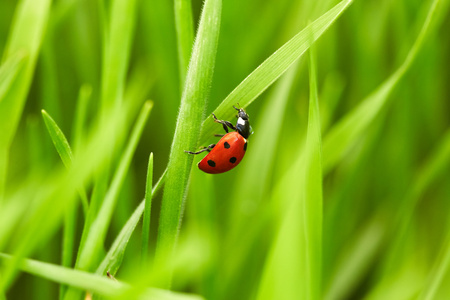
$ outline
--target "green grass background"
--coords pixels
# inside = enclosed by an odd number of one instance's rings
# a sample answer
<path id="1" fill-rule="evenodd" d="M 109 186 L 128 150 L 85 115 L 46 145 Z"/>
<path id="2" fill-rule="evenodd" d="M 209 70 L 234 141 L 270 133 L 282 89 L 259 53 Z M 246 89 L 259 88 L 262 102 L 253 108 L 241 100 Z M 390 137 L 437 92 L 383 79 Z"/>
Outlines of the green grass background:
<path id="1" fill-rule="evenodd" d="M 87 293 L 95 298 L 200 299 L 449 299 L 450 257 L 450 75 L 449 0 L 378 1 L 240 0 L 173 1 L 111 0 L 22 0 L 0 2 L 0 239 L 0 299 L 84 299 Z M 249 113 L 253 131 L 245 158 L 236 169 L 221 175 L 205 175 L 195 166 L 202 156 L 192 157 L 183 152 L 218 141 L 211 135 L 223 129 L 212 121 L 211 113 L 235 123 L 235 104 L 239 103 Z M 107 278 L 107 270 L 118 280 Z"/>

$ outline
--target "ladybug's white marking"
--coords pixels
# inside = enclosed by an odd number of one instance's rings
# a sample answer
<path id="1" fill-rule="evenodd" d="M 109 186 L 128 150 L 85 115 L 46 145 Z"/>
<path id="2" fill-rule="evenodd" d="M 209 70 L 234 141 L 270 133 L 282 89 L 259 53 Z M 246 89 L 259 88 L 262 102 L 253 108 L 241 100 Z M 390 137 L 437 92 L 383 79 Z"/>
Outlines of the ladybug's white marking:
<path id="1" fill-rule="evenodd" d="M 246 123 L 246 121 L 240 117 L 239 116 L 237 123 L 240 125 L 245 125 Z"/>

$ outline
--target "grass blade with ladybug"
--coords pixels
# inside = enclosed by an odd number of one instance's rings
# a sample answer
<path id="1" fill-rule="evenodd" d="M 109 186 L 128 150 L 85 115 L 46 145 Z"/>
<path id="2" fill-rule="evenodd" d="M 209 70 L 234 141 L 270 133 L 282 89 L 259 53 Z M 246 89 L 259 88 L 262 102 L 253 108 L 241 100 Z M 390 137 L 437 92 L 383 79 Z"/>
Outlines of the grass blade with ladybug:
<path id="1" fill-rule="evenodd" d="M 199 169 L 206 173 L 213 174 L 217 174 L 226 172 L 232 169 L 238 165 L 244 157 L 247 147 L 247 139 L 252 133 L 248 114 L 241 108 L 232 107 L 238 111 L 236 127 L 231 122 L 217 119 L 213 112 L 214 121 L 221 124 L 226 132 L 224 135 L 215 135 L 222 137 L 217 144 L 212 144 L 196 152 L 186 151 L 184 152 L 195 155 L 207 151 L 209 152 L 198 164 Z M 236 131 L 229 132 L 228 127 Z"/>

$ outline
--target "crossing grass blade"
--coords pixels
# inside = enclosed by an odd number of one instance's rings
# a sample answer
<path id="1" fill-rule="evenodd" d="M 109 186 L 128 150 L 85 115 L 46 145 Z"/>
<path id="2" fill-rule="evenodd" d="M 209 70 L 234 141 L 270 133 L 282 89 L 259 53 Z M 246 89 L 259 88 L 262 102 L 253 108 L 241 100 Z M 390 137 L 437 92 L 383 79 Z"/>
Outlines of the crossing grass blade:
<path id="1" fill-rule="evenodd" d="M 139 205 L 123 227 L 119 234 L 116 238 L 110 249 L 104 258 L 99 266 L 96 271 L 97 274 L 105 274 L 107 270 L 113 275 L 115 275 L 121 264 L 122 260 L 124 254 L 129 240 L 136 227 L 145 208 L 145 198 Z M 156 196 L 162 188 L 165 179 L 166 173 L 163 173 L 158 181 L 155 185 L 152 190 L 152 195 Z"/>
<path id="2" fill-rule="evenodd" d="M 169 257 L 174 251 L 183 212 L 183 203 L 193 160 L 192 156 L 183 151 L 196 149 L 201 124 L 209 93 L 212 80 L 219 35 L 221 9 L 222 5 L 221 0 L 207 0 L 204 4 L 186 79 L 185 87 L 183 93 L 167 169 L 167 174 L 161 206 L 155 260 L 164 261 L 168 252 Z M 163 287 L 170 287 L 170 279 Z"/>
<path id="3" fill-rule="evenodd" d="M 104 132 L 115 132 L 118 137 L 122 136 L 128 127 L 125 117 L 130 107 L 126 105 L 120 110 L 111 111 L 108 117 L 94 127 L 91 135 L 77 157 L 74 157 L 73 167 L 67 171 L 57 169 L 47 175 L 40 182 L 25 182 L 20 190 L 16 191 L 9 199 L 22 199 L 21 201 L 15 201 L 11 209 L 4 213 L 15 213 L 17 220 L 20 220 L 20 226 L 12 227 L 7 226 L 0 233 L 0 242 L 6 236 L 10 236 L 8 241 L 9 247 L 15 256 L 4 268 L 0 280 L 0 289 L 8 288 L 17 273 L 17 268 L 21 259 L 36 250 L 37 246 L 47 241 L 59 227 L 59 223 L 65 211 L 72 208 L 78 187 L 82 185 L 85 180 L 93 174 L 94 170 L 105 164 L 105 154 L 113 148 L 113 143 Z M 23 211 L 17 208 L 18 203 L 23 205 L 23 199 L 28 199 L 33 203 L 35 209 Z M 14 230 L 14 236 L 10 234 L 8 230 Z M 1 215 L 1 219 L 8 219 Z M 27 218 L 22 217 L 26 213 Z M 26 206 L 30 202 L 25 202 Z"/>
<path id="4" fill-rule="evenodd" d="M 229 94 L 214 111 L 214 113 L 224 119 L 231 119 L 234 113 L 230 108 L 238 103 L 242 107 L 246 107 L 251 103 L 273 83 L 277 79 L 315 42 L 336 20 L 352 2 L 352 0 L 343 0 L 309 25 L 281 47 L 269 57 L 260 65 Z M 213 122 L 212 116 L 208 116 L 203 123 L 200 144 L 204 144 L 214 133 L 214 129 L 211 125 Z"/>
<path id="5" fill-rule="evenodd" d="M 105 276 L 102 276 L 78 270 L 75 270 L 51 264 L 30 259 L 24 259 L 21 263 L 20 268 L 24 271 L 37 276 L 56 282 L 65 284 L 95 293 L 102 296 L 114 298 L 124 297 L 132 292 L 132 288 L 129 284 L 110 279 Z M 185 300 L 198 300 L 202 299 L 200 296 L 185 294 L 153 288 L 147 288 L 143 294 L 143 298 L 150 299 Z M 11 256 L 0 252 L 0 258 L 7 261 L 11 260 Z"/>
<path id="6" fill-rule="evenodd" d="M 131 162 L 132 157 L 137 145 L 148 117 L 153 105 L 153 102 L 146 102 L 143 107 L 137 120 L 132 132 L 131 137 L 114 176 L 110 187 L 98 214 L 91 227 L 87 235 L 86 241 L 82 248 L 76 265 L 79 269 L 86 270 L 91 269 L 95 256 L 98 252 L 105 238 L 106 233 L 119 192 Z"/>

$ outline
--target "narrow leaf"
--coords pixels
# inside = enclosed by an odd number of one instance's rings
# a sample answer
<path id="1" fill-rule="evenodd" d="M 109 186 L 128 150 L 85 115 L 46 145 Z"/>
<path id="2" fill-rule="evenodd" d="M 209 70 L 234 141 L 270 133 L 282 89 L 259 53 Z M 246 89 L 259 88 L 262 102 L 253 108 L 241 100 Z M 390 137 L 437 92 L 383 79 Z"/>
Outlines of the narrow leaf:
<path id="1" fill-rule="evenodd" d="M 178 60 L 180 79 L 180 85 L 181 89 L 183 89 L 188 67 L 190 57 L 194 39 L 194 35 L 192 15 L 192 9 L 191 0 L 174 0 L 175 8 L 175 21 L 177 37 L 178 55 Z"/>
<path id="2" fill-rule="evenodd" d="M 67 169 L 72 166 L 73 156 L 70 146 L 65 136 L 62 131 L 56 123 L 46 111 L 42 110 L 42 114 L 45 124 L 53 142 L 57 151 L 60 156 L 62 161 Z"/>
<path id="3" fill-rule="evenodd" d="M 110 187 L 98 214 L 91 227 L 86 239 L 84 246 L 81 250 L 76 266 L 80 269 L 86 270 L 91 268 L 95 256 L 103 244 L 119 192 L 131 162 L 132 157 L 136 148 L 149 114 L 152 108 L 153 104 L 152 102 L 146 102 L 143 107 L 134 127 L 127 147 L 120 161 L 120 163 L 115 173 Z"/>
<path id="4" fill-rule="evenodd" d="M 304 205 L 304 214 L 306 247 L 305 252 L 305 260 L 307 284 L 307 299 L 321 299 L 321 290 L 322 286 L 321 281 L 322 276 L 321 272 L 322 266 L 322 206 L 322 177 L 321 148 L 321 138 L 320 117 L 318 99 L 316 71 L 316 64 L 314 56 L 314 49 L 311 49 L 310 70 L 310 95 L 309 110 L 308 127 L 305 152 L 306 160 L 305 172 Z"/>
<path id="5" fill-rule="evenodd" d="M 83 271 L 71 269 L 52 264 L 30 259 L 23 259 L 20 266 L 22 270 L 31 274 L 56 282 L 69 285 L 98 294 L 103 296 L 115 298 L 121 296 L 125 297 L 132 288 L 129 284 L 107 278 L 106 276 L 101 276 Z M 202 299 L 200 296 L 184 294 L 153 288 L 148 288 L 144 293 L 144 298 L 147 299 L 187 300 Z M 13 258 L 9 255 L 0 253 L 0 258 L 8 261 Z"/>
<path id="6" fill-rule="evenodd" d="M 429 34 L 429 27 L 435 13 L 437 5 L 439 1 L 435 0 L 432 4 L 422 28 L 415 42 L 411 48 L 405 60 L 401 66 L 385 81 L 371 94 L 365 99 L 354 109 L 343 118 L 340 122 L 333 126 L 325 137 L 323 145 L 324 153 L 324 173 L 333 168 L 347 152 L 354 143 L 360 138 L 367 128 L 379 115 L 381 110 L 388 103 L 389 97 L 394 88 L 410 67 L 422 45 L 427 34 Z"/>
<path id="7" fill-rule="evenodd" d="M 110 21 L 104 42 L 106 43 L 103 59 L 102 81 L 101 86 L 102 102 L 103 108 L 107 108 L 116 103 L 121 102 L 123 96 L 125 83 L 129 60 L 129 56 L 136 18 L 136 0 L 114 0 L 111 4 L 111 9 L 109 19 Z"/>
<path id="8" fill-rule="evenodd" d="M 140 218 L 144 211 L 145 205 L 145 198 L 138 206 L 133 214 L 128 220 L 115 240 L 107 254 L 100 265 L 95 272 L 98 274 L 105 274 L 108 270 L 111 274 L 115 275 L 121 264 L 123 256 L 127 246 L 129 240 L 140 219 Z M 155 196 L 161 189 L 165 179 L 166 172 L 164 172 L 156 184 L 153 188 L 152 193 Z"/>
<path id="9" fill-rule="evenodd" d="M 1 65 L 0 70 L 0 103 L 2 101 L 12 85 L 17 76 L 22 69 L 26 63 L 27 57 L 24 52 L 18 52 L 18 54 L 12 55 Z"/>
<path id="10" fill-rule="evenodd" d="M 64 165 L 68 169 L 72 166 L 73 160 L 73 156 L 71 148 L 64 134 L 57 124 L 45 110 L 42 110 L 42 115 L 48 131 L 58 153 Z M 84 189 L 80 188 L 79 193 L 81 201 L 83 207 L 84 215 L 87 215 L 89 205 L 86 193 Z"/>
<path id="11" fill-rule="evenodd" d="M 167 175 L 162 202 L 161 213 L 159 223 L 157 245 L 155 256 L 155 260 L 165 261 L 167 254 L 173 254 L 181 222 L 183 202 L 193 161 L 193 157 L 183 151 L 195 149 L 197 145 L 201 123 L 212 80 L 220 26 L 221 0 L 206 0 L 203 9 L 190 63 L 182 98 L 169 160 Z M 166 282 L 166 287 L 170 286 L 170 282 Z"/>
<path id="12" fill-rule="evenodd" d="M 246 107 L 263 92 L 291 66 L 335 21 L 352 2 L 352 0 L 343 0 L 338 4 L 305 28 L 275 52 L 260 65 L 231 92 L 214 111 L 216 115 L 220 115 L 222 119 L 230 119 L 234 112 L 230 108 L 237 103 L 242 107 Z M 201 143 L 205 143 L 214 133 L 214 127 L 211 125 L 213 121 L 212 116 L 208 116 L 204 122 L 202 128 Z"/>
<path id="13" fill-rule="evenodd" d="M 142 262 L 143 268 L 148 267 L 148 248 L 150 229 L 151 208 L 152 200 L 152 192 L 153 170 L 153 153 L 150 153 L 149 161 L 148 165 L 147 174 L 146 188 L 145 197 L 145 207 L 143 219 L 142 238 L 141 254 L 142 258 Z"/>

